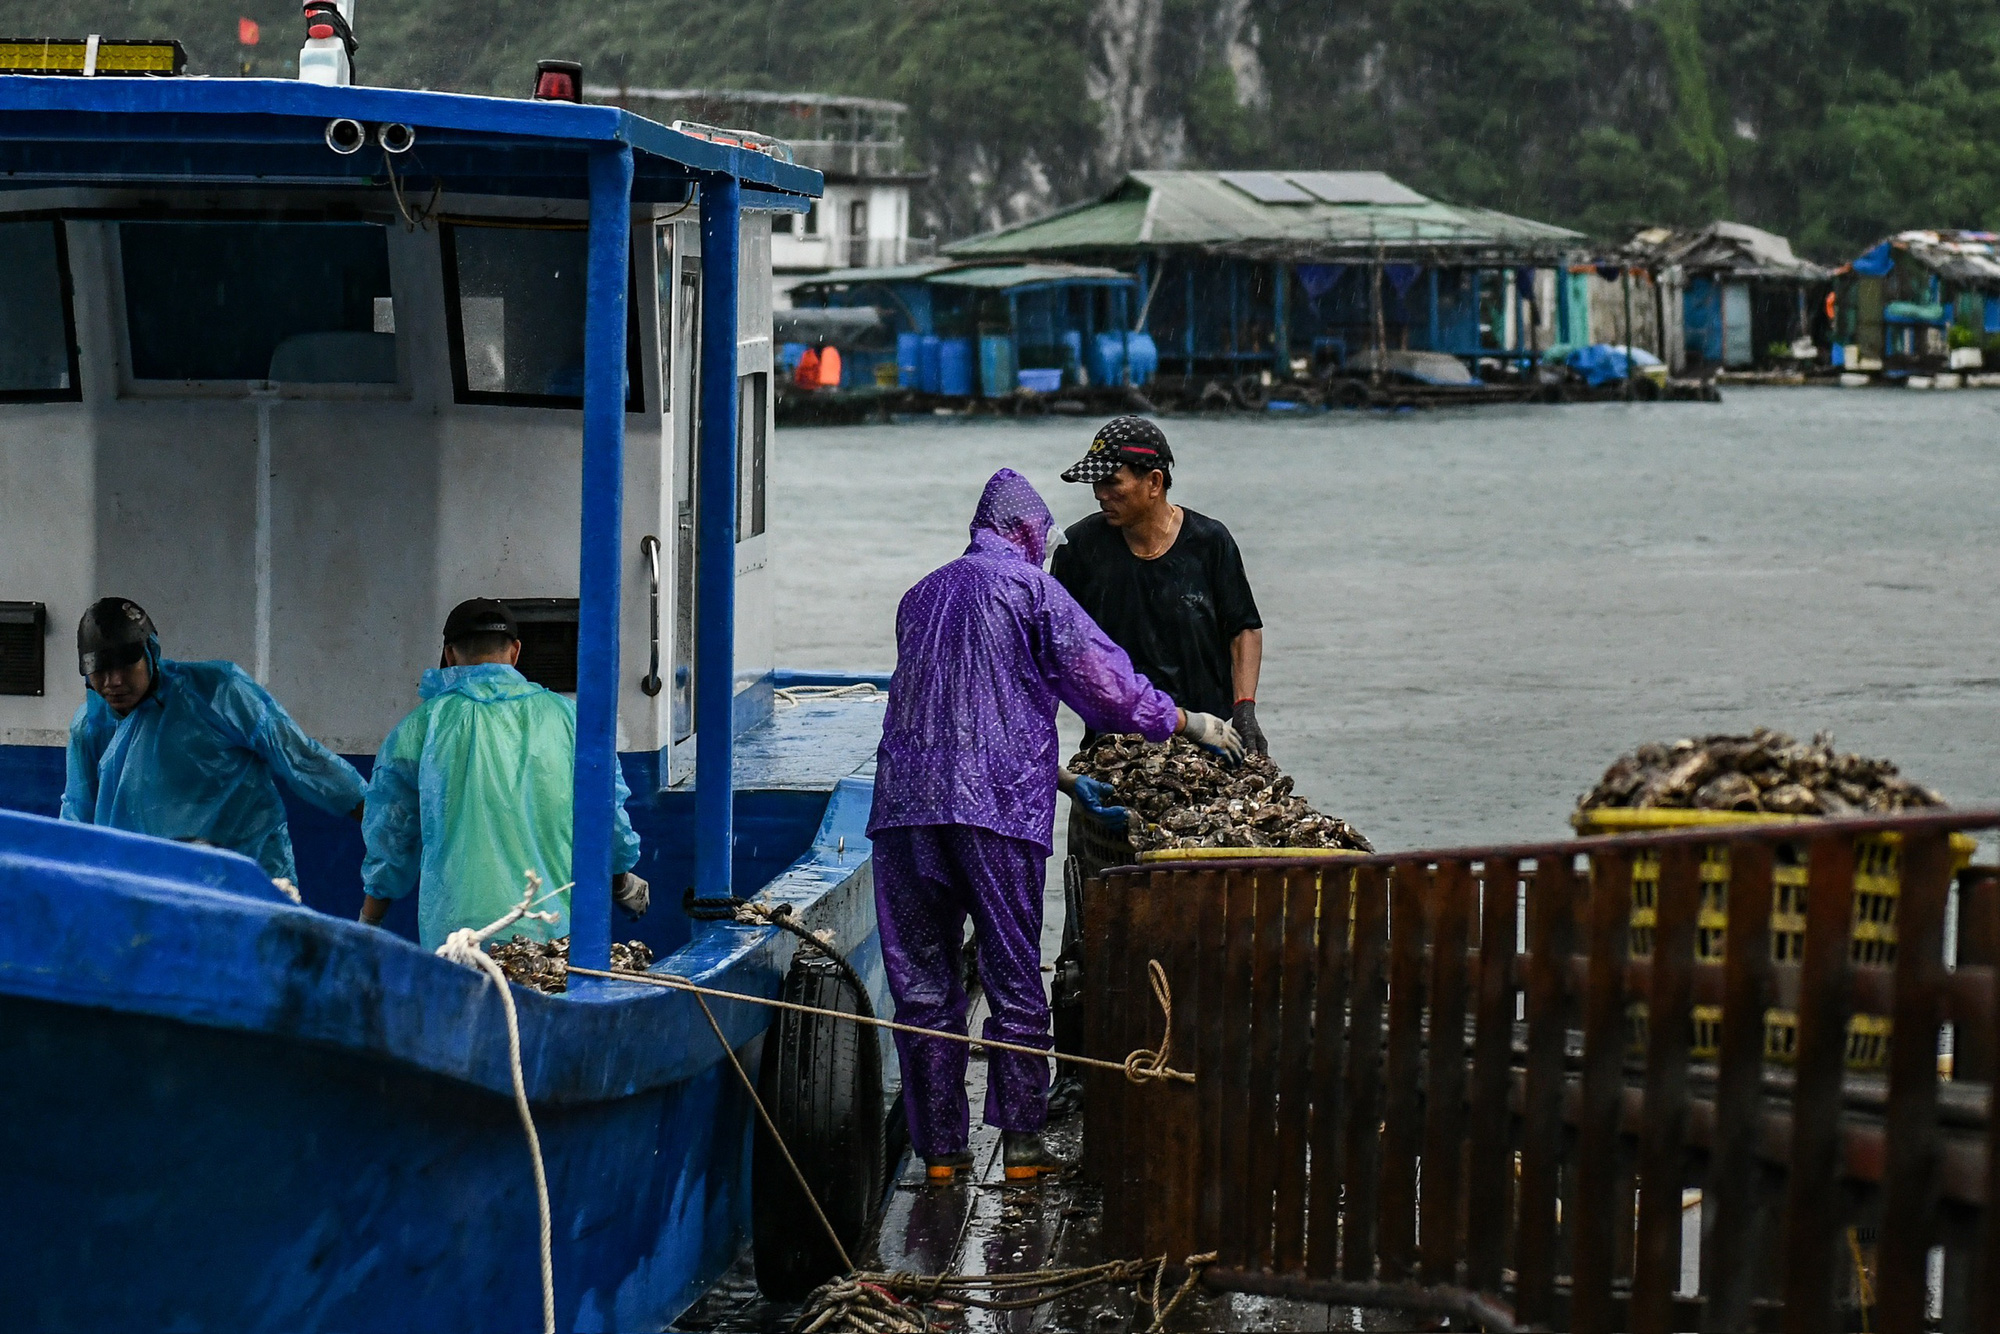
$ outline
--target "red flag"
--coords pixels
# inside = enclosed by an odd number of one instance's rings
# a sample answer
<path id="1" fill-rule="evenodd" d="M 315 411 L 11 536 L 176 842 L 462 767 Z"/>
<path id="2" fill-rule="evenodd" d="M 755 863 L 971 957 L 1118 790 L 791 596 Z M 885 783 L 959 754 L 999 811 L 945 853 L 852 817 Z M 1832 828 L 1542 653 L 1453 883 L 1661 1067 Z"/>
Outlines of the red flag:
<path id="1" fill-rule="evenodd" d="M 259 44 L 260 30 L 257 22 L 247 17 L 239 17 L 239 45 L 252 46 Z"/>

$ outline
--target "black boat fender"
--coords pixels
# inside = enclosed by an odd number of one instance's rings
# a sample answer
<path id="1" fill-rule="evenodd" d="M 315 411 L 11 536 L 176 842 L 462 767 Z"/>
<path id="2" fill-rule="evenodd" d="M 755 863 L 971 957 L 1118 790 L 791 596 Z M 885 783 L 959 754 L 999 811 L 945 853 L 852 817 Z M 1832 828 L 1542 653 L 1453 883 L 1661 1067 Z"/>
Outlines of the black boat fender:
<path id="1" fill-rule="evenodd" d="M 850 1257 L 858 1254 L 884 1194 L 885 1164 L 883 1081 L 876 1029 L 821 1015 L 779 1010 L 764 1038 L 758 1094 Z M 800 1300 L 822 1283 L 841 1274 L 844 1268 L 781 1152 L 759 1120 L 752 1158 L 753 1257 L 759 1290 L 774 1300 Z M 799 949 L 780 988 L 780 1000 L 851 1015 L 868 1013 L 867 998 L 857 994 L 842 963 L 815 949 Z"/>

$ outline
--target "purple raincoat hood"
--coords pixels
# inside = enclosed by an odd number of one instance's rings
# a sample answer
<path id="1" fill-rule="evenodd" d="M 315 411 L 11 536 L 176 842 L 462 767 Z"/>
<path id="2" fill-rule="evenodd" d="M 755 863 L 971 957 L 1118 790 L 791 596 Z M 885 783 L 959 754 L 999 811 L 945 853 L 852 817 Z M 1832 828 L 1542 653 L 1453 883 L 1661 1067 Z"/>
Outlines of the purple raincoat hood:
<path id="1" fill-rule="evenodd" d="M 1040 567 L 1046 557 L 1048 536 L 1054 525 L 1053 514 L 1030 482 L 1019 473 L 1003 467 L 988 480 L 970 527 L 971 541 L 966 554 L 1002 555 L 1010 547 L 1032 564 Z"/>
<path id="2" fill-rule="evenodd" d="M 972 524 L 967 553 L 928 575 L 907 593 L 897 611 L 897 667 L 890 686 L 869 829 L 962 824 L 1033 843 L 1046 853 L 1051 844 L 1058 763 L 1057 705 L 1066 701 L 1093 730 L 1167 738 L 1179 720 L 1173 700 L 1134 672 L 1128 655 L 1109 640 L 1068 593 L 1040 567 L 1054 522 L 1049 509 L 1025 477 L 1004 468 L 989 480 Z"/>

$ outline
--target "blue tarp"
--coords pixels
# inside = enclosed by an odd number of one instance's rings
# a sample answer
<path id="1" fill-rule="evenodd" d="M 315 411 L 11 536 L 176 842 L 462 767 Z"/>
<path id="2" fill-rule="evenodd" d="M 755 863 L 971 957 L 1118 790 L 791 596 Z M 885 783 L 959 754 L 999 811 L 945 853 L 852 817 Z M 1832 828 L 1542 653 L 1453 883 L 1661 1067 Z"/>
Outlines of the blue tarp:
<path id="1" fill-rule="evenodd" d="M 1851 268 L 1858 275 L 1870 277 L 1884 277 L 1892 270 L 1894 261 L 1889 242 L 1883 241 L 1853 261 Z"/>
<path id="2" fill-rule="evenodd" d="M 1657 357 L 1642 348 L 1632 347 L 1628 363 L 1627 349 L 1622 346 L 1598 343 L 1578 348 L 1551 348 L 1544 360 L 1560 362 L 1579 374 L 1591 388 L 1621 382 L 1633 374 L 1642 374 L 1662 364 Z"/>
<path id="3" fill-rule="evenodd" d="M 1901 301 L 1888 303 L 1884 311 L 1884 321 L 1889 323 L 1947 326 L 1951 321 L 1951 310 L 1940 303 L 1927 304 Z"/>

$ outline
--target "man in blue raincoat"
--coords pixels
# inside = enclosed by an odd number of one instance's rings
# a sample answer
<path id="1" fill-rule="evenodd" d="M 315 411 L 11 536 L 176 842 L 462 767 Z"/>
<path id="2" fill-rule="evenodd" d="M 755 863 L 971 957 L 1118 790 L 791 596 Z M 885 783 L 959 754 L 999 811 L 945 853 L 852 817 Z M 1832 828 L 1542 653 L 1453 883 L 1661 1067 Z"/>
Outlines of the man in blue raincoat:
<path id="1" fill-rule="evenodd" d="M 207 843 L 249 855 L 273 878 L 297 879 L 285 811 L 274 779 L 282 779 L 299 797 L 331 813 L 359 815 L 366 788 L 354 767 L 303 733 L 277 701 L 238 666 L 226 661 L 182 662 L 162 659 L 156 628 L 141 607 L 125 598 L 106 597 L 85 611 L 78 629 L 79 668 L 89 690 L 70 727 L 62 818 L 172 839 Z"/>
<path id="2" fill-rule="evenodd" d="M 918 582 L 903 598 L 897 616 L 898 659 L 889 694 L 869 826 L 881 943 L 899 1021 L 923 1028 L 965 1034 L 968 1000 L 957 970 L 965 918 L 975 919 L 981 980 L 993 1012 L 983 1031 L 988 1038 L 1042 1048 L 1049 1046 L 1049 1011 L 1039 972 L 1043 892 L 1058 782 L 1057 703 L 1068 703 L 1097 732 L 1142 734 L 1156 743 L 1175 733 L 1241 758 L 1242 744 L 1228 724 L 1211 715 L 1185 712 L 1133 670 L 1129 659 L 1042 568 L 1054 519 L 1027 479 L 1005 468 L 991 478 L 978 505 L 966 553 Z M 933 1180 L 948 1181 L 971 1165 L 964 1044 L 898 1033 L 910 1130 Z M 1042 1145 L 1048 1082 L 1047 1060 L 994 1050 L 989 1056 L 985 1121 L 1003 1131 L 1003 1166 L 1008 1179 L 1032 1179 L 1061 1166 Z"/>
<path id="3" fill-rule="evenodd" d="M 419 686 L 422 702 L 386 739 L 376 760 L 364 823 L 363 922 L 380 923 L 392 901 L 419 889 L 419 935 L 423 947 L 434 950 L 456 928 L 485 928 L 521 901 L 528 870 L 536 873 L 548 898 L 535 907 L 558 914 L 554 923 L 525 918 L 510 933 L 544 941 L 569 935 L 576 712 L 574 701 L 529 681 L 517 669 L 521 646 L 517 624 L 502 602 L 474 598 L 455 607 L 445 624 L 441 667 L 425 671 Z M 634 917 L 645 911 L 650 888 L 631 872 L 639 857 L 639 842 L 623 806 L 630 794 L 621 776 L 615 778 L 614 897 Z"/>

